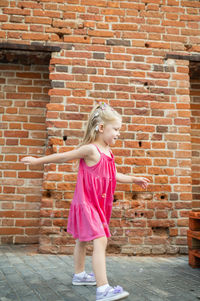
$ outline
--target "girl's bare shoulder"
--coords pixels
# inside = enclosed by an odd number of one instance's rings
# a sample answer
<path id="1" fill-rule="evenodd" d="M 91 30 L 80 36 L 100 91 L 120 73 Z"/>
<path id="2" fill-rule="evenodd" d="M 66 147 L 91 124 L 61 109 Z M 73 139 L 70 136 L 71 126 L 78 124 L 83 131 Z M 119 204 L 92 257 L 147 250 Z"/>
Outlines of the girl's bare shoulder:
<path id="1" fill-rule="evenodd" d="M 89 157 L 94 156 L 94 155 L 96 152 L 96 147 L 92 144 L 85 144 L 87 145 L 83 145 L 79 147 L 79 152 L 83 154 L 81 155 L 84 157 Z"/>
<path id="2" fill-rule="evenodd" d="M 88 166 L 92 166 L 96 164 L 100 159 L 100 155 L 95 145 L 91 143 L 87 145 L 85 145 L 87 149 L 88 153 L 88 156 L 84 158 L 85 161 Z"/>

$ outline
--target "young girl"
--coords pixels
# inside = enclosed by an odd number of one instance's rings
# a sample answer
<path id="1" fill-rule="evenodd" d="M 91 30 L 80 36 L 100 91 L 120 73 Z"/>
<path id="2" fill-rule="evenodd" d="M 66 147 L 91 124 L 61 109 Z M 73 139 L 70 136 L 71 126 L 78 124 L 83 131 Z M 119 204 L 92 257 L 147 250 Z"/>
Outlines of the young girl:
<path id="1" fill-rule="evenodd" d="M 114 157 L 110 149 L 110 145 L 114 145 L 119 136 L 119 132 L 121 127 L 121 116 L 113 109 L 104 103 L 100 103 L 91 111 L 83 140 L 79 147 L 72 151 L 50 155 L 40 158 L 26 157 L 22 159 L 22 162 L 33 165 L 38 164 L 43 164 L 55 162 L 61 163 L 77 159 L 79 160 L 79 168 L 77 182 L 73 200 L 72 201 L 68 221 L 68 232 L 72 234 L 76 241 L 74 252 L 75 273 L 72 280 L 73 285 L 97 285 L 96 300 L 100 301 L 119 300 L 126 298 L 129 294 L 121 286 L 113 287 L 109 286 L 106 271 L 106 265 L 105 252 L 107 244 L 107 238 L 111 236 L 109 229 L 109 223 L 111 215 L 114 191 L 117 181 L 121 183 L 136 183 L 145 189 L 147 187 L 149 180 L 143 177 L 134 177 L 116 172 Z M 93 251 L 92 262 L 94 274 L 86 274 L 85 268 L 86 245 L 88 241 L 93 241 Z"/>

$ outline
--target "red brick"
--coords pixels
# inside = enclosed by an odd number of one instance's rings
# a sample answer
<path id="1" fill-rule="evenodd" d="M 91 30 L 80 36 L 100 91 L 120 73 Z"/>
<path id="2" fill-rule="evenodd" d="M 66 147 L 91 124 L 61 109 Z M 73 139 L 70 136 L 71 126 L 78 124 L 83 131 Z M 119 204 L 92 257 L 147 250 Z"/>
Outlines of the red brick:
<path id="1" fill-rule="evenodd" d="M 23 220 L 25 219 L 21 220 L 17 219 L 15 224 L 17 225 L 15 226 L 22 227 L 34 227 L 36 226 L 37 228 L 38 224 L 38 220 L 30 220 L 32 219 Z"/>
<path id="2" fill-rule="evenodd" d="M 129 61 L 133 58 L 129 55 L 127 55 L 123 54 L 125 55 L 117 54 L 106 54 L 106 59 L 109 60 L 116 60 Z"/>
<path id="3" fill-rule="evenodd" d="M 79 36 L 81 37 L 77 36 L 64 36 L 64 42 L 71 43 L 80 43 L 87 44 L 91 42 L 91 38 L 87 36 L 83 37 Z"/>
<path id="4" fill-rule="evenodd" d="M 24 230 L 20 228 L 16 228 L 14 227 L 6 228 L 2 227 L 0 230 L 0 235 L 14 235 L 23 234 L 24 232 Z"/>
<path id="5" fill-rule="evenodd" d="M 4 8 L 3 11 L 3 13 L 13 15 L 25 15 L 23 16 L 29 15 L 31 14 L 31 10 L 26 9 L 14 8 Z"/>
<path id="6" fill-rule="evenodd" d="M 24 31 L 28 31 L 28 27 L 27 25 L 17 24 L 2 24 L 2 29 L 7 30 L 15 30 Z"/>
<path id="7" fill-rule="evenodd" d="M 70 94 L 71 94 L 69 90 L 55 89 L 50 89 L 48 93 L 48 95 L 52 96 L 53 95 L 57 95 L 70 96 Z"/>
<path id="8" fill-rule="evenodd" d="M 7 108 L 6 111 L 7 114 L 16 114 L 17 112 L 17 108 Z"/>
<path id="9" fill-rule="evenodd" d="M 3 22 L 1 21 L 5 22 L 8 21 L 8 16 L 6 15 L 0 15 L 0 21 Z M 8 2 L 4 0 L 1 5 L 2 7 L 5 6 L 5 7 L 8 6 Z"/>
<path id="10" fill-rule="evenodd" d="M 102 30 L 88 30 L 88 34 L 89 36 L 102 37 L 114 37 L 114 32 L 110 31 Z"/>
<path id="11" fill-rule="evenodd" d="M 32 172 L 19 172 L 18 174 L 19 178 L 41 178 L 43 177 L 43 173 L 36 172 L 30 171 Z"/>
<path id="12" fill-rule="evenodd" d="M 52 173 L 54 174 L 48 174 L 46 180 L 49 181 L 62 181 L 63 177 L 63 175 L 62 174 L 58 174 Z"/>
<path id="13" fill-rule="evenodd" d="M 125 11 L 123 10 L 118 9 L 114 9 L 106 8 L 107 9 L 102 9 L 101 11 L 102 15 L 109 15 L 113 16 L 114 15 L 123 16 L 125 15 Z"/>
<path id="14" fill-rule="evenodd" d="M 28 137 L 28 132 L 26 131 L 5 131 L 4 133 L 5 137 L 18 137 L 23 138 L 21 137 L 25 138 L 23 137 Z"/>
<path id="15" fill-rule="evenodd" d="M 24 217 L 24 213 L 20 211 L 2 211 L 1 213 L 0 211 L 0 216 L 4 217 L 5 219 L 5 217 L 14 218 L 22 218 Z"/>
<path id="16" fill-rule="evenodd" d="M 25 34 L 22 34 L 22 39 L 27 40 L 36 40 L 47 41 L 49 39 L 49 35 L 48 34 L 34 33 L 29 33 L 31 34 L 27 33 L 23 33 Z"/>
<path id="17" fill-rule="evenodd" d="M 52 19 L 47 17 L 25 17 L 25 21 L 26 23 L 39 24 L 45 24 L 50 25 L 52 23 Z"/>
<path id="18" fill-rule="evenodd" d="M 138 27 L 137 24 L 128 24 L 125 23 L 121 24 L 113 24 L 112 27 L 113 30 L 120 30 L 133 31 L 137 31 Z"/>

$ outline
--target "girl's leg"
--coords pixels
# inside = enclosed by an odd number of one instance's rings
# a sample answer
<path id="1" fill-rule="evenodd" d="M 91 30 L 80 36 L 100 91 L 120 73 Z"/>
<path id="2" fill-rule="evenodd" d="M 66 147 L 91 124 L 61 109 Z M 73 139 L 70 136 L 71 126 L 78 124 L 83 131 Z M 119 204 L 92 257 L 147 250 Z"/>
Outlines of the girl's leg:
<path id="1" fill-rule="evenodd" d="M 76 243 L 74 250 L 74 264 L 75 274 L 77 274 L 83 272 L 85 269 L 85 264 L 86 248 L 87 242 L 79 241 L 77 238 Z"/>
<path id="2" fill-rule="evenodd" d="M 105 255 L 107 244 L 107 237 L 103 236 L 105 237 L 101 237 L 94 240 L 93 243 L 94 248 L 93 249 L 93 258 L 92 256 L 93 270 L 96 278 L 97 286 L 97 287 L 102 286 L 106 284 L 108 284 L 106 269 L 106 255 Z"/>

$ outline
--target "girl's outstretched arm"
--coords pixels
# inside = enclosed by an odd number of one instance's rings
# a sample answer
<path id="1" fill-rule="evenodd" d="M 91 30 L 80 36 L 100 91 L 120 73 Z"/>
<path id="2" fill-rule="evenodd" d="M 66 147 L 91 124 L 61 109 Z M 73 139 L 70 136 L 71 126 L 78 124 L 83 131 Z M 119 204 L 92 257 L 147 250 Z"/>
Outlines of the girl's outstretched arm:
<path id="1" fill-rule="evenodd" d="M 90 145 L 84 145 L 79 148 L 71 151 L 60 153 L 49 155 L 43 157 L 37 158 L 28 156 L 21 159 L 21 162 L 32 165 L 44 164 L 51 163 L 62 163 L 73 160 L 83 158 L 88 158 L 93 155 L 94 151 L 93 147 Z"/>
<path id="2" fill-rule="evenodd" d="M 127 175 L 120 173 L 117 172 L 116 176 L 116 180 L 121 183 L 133 183 L 138 185 L 145 189 L 146 189 L 150 181 L 150 180 L 144 177 L 136 177 Z"/>

